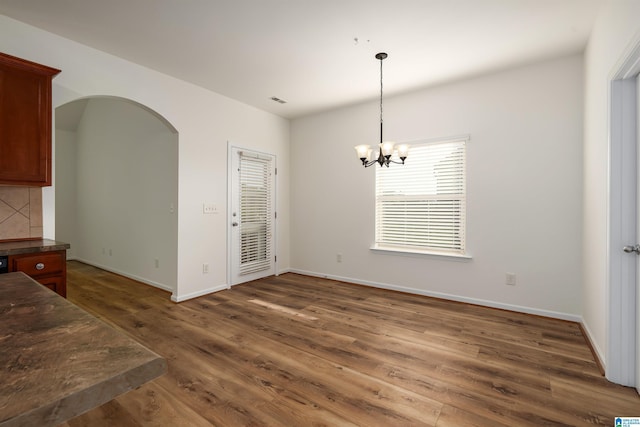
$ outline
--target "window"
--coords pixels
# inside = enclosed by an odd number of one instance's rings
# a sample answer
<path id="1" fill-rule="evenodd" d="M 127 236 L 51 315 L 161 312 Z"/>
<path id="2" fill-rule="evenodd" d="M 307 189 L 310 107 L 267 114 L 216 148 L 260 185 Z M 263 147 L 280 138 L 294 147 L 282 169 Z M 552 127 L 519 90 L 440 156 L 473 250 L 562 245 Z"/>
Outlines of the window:
<path id="1" fill-rule="evenodd" d="M 244 275 L 269 269 L 271 265 L 271 258 L 272 214 L 271 197 L 272 192 L 271 183 L 271 157 L 263 156 L 253 153 L 241 152 L 239 169 L 240 199 L 240 263 L 239 274 Z"/>
<path id="2" fill-rule="evenodd" d="M 425 143 L 412 144 L 409 156 L 404 166 L 392 165 L 388 168 L 384 167 L 376 169 L 376 225 L 375 248 L 402 251 L 459 255 L 465 255 L 466 189 L 465 163 L 467 137 Z"/>

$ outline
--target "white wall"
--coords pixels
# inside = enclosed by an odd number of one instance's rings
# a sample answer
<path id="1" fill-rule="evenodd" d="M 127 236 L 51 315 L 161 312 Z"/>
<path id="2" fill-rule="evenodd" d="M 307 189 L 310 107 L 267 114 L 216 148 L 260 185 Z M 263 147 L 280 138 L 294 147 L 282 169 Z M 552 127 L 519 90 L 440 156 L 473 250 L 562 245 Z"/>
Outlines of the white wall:
<path id="1" fill-rule="evenodd" d="M 374 170 L 361 168 L 353 146 L 364 143 L 374 144 L 378 139 L 378 104 L 374 102 L 294 120 L 291 127 L 292 158 L 292 258 L 293 270 L 432 295 L 444 295 L 452 298 L 579 321 L 581 311 L 582 153 L 582 56 L 578 55 L 485 76 L 384 100 L 385 138 L 399 142 L 469 134 L 468 153 L 468 251 L 473 259 L 464 260 L 430 256 L 401 256 L 375 253 L 370 250 L 374 237 Z M 507 286 L 504 279 L 508 271 L 517 274 L 517 286 Z M 336 263 L 336 253 L 342 253 L 343 263 Z M 390 80 L 402 76 L 384 76 Z"/>
<path id="2" fill-rule="evenodd" d="M 617 62 L 630 44 L 640 36 L 640 2 L 636 0 L 615 0 L 604 4 L 592 33 L 585 53 L 584 162 L 584 205 L 583 254 L 584 276 L 582 312 L 584 323 L 603 362 L 607 351 L 607 303 L 608 299 L 607 276 L 607 212 L 608 190 L 608 85 Z"/>
<path id="3" fill-rule="evenodd" d="M 159 114 L 175 127 L 179 135 L 178 268 L 178 282 L 173 298 L 179 300 L 199 295 L 226 286 L 227 276 L 226 234 L 228 221 L 226 215 L 227 141 L 232 140 L 236 145 L 276 154 L 279 166 L 277 255 L 280 269 L 285 270 L 289 265 L 289 227 L 288 223 L 289 195 L 289 121 L 179 80 L 46 32 L 0 15 L 0 51 L 61 69 L 62 73 L 55 78 L 53 88 L 54 108 L 81 97 L 98 96 L 113 96 L 126 98 L 146 106 Z M 45 237 L 55 238 L 55 184 L 43 192 Z M 217 215 L 202 215 L 202 202 L 216 203 L 221 213 Z M 202 263 L 210 263 L 210 274 L 202 274 Z"/>
<path id="4" fill-rule="evenodd" d="M 56 205 L 56 211 L 60 216 L 75 217 L 73 232 L 76 258 L 96 266 L 120 273 L 171 291 L 175 290 L 177 278 L 177 256 L 178 154 L 178 135 L 160 118 L 138 105 L 117 98 L 92 98 L 87 104 L 77 129 L 76 152 L 77 171 L 73 188 L 63 188 L 61 182 L 57 183 L 57 194 L 76 190 L 76 208 Z M 59 167 L 62 160 L 62 153 L 57 149 Z M 64 240 L 64 234 L 57 228 L 56 233 Z"/>
<path id="5" fill-rule="evenodd" d="M 56 166 L 54 180 L 57 186 L 57 190 L 55 194 L 55 206 L 63 208 L 65 215 L 55 215 L 55 230 L 57 238 L 62 241 L 69 243 L 71 247 L 67 251 L 67 259 L 75 259 L 77 256 L 76 222 L 77 194 L 76 186 L 77 180 L 77 161 L 76 156 L 77 152 L 76 135 L 75 131 L 56 129 L 55 131 L 56 151 Z"/>

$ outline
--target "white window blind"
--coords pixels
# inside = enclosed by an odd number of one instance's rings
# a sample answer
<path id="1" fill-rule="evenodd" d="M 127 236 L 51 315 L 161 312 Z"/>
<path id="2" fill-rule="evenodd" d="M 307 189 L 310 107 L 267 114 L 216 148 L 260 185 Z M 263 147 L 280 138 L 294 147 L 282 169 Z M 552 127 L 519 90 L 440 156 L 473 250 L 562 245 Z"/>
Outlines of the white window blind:
<path id="1" fill-rule="evenodd" d="M 239 220 L 240 228 L 240 259 L 239 274 L 243 275 L 262 271 L 270 268 L 271 256 L 272 219 L 273 213 L 271 203 L 271 159 L 248 153 L 240 153 L 240 171 L 239 175 L 240 195 L 240 216 Z"/>
<path id="2" fill-rule="evenodd" d="M 465 254 L 466 190 L 466 139 L 418 144 L 412 144 L 409 156 L 404 166 L 392 165 L 388 168 L 384 167 L 376 169 L 376 247 L 382 249 L 459 254 Z"/>

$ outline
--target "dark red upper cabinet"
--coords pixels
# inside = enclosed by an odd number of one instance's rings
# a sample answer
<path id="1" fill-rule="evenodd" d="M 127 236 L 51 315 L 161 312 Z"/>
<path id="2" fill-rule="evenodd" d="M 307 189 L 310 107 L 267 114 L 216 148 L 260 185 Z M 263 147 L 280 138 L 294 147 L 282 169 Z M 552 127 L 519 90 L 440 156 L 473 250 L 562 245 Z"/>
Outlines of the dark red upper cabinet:
<path id="1" fill-rule="evenodd" d="M 5 54 L 0 53 L 0 184 L 9 185 L 51 186 L 52 132 L 52 99 L 51 95 L 52 79 L 60 70 L 35 63 Z"/>

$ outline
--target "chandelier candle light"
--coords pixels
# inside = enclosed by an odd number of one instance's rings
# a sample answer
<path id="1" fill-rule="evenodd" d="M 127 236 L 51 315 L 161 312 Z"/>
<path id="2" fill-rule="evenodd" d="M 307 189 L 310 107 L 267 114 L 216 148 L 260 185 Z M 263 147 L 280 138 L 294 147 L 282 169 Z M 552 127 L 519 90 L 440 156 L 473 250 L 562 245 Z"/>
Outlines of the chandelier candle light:
<path id="1" fill-rule="evenodd" d="M 358 157 L 362 162 L 362 164 L 365 168 L 377 163 L 381 166 L 385 166 L 389 167 L 390 163 L 403 164 L 408 155 L 409 147 L 407 144 L 401 144 L 395 147 L 393 142 L 387 141 L 383 142 L 383 90 L 382 67 L 382 62 L 388 55 L 382 52 L 375 55 L 376 59 L 380 60 L 380 141 L 378 149 L 376 153 L 377 158 L 371 159 L 373 150 L 370 145 L 359 145 L 355 147 Z M 401 161 L 392 160 L 391 157 L 394 152 L 394 147 L 397 152 L 397 155 Z"/>

